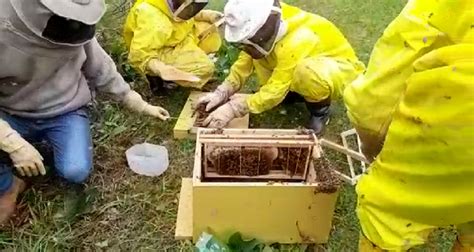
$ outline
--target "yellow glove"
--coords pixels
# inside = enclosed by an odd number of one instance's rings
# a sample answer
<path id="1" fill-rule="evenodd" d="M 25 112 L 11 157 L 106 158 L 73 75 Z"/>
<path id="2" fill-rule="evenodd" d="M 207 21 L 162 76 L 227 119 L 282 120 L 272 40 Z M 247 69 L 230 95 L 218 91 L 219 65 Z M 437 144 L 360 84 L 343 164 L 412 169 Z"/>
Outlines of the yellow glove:
<path id="1" fill-rule="evenodd" d="M 43 158 L 39 152 L 29 143 L 25 140 L 14 130 L 4 121 L 0 119 L 0 149 L 4 151 L 9 154 L 13 164 L 21 176 L 28 176 L 28 177 L 41 175 L 45 175 L 46 171 L 43 162 Z"/>
<path id="2" fill-rule="evenodd" d="M 222 128 L 228 125 L 229 122 L 235 118 L 239 117 L 243 117 L 245 115 L 249 112 L 248 106 L 245 98 L 241 97 L 235 97 L 230 101 L 220 107 L 210 114 L 203 123 L 203 127 L 204 126 L 211 128 Z"/>
<path id="3" fill-rule="evenodd" d="M 126 96 L 123 102 L 124 105 L 131 110 L 139 113 L 148 115 L 159 118 L 160 119 L 165 121 L 165 120 L 169 119 L 170 116 L 167 110 L 163 109 L 162 107 L 150 105 L 150 104 L 144 101 L 140 94 L 132 90 Z"/>
<path id="4" fill-rule="evenodd" d="M 194 20 L 200 22 L 204 22 L 211 23 L 211 24 L 215 23 L 224 17 L 223 13 L 217 11 L 211 10 L 201 10 L 194 18 Z"/>
<path id="5" fill-rule="evenodd" d="M 235 91 L 232 85 L 229 83 L 224 82 L 224 83 L 219 86 L 215 91 L 204 96 L 199 99 L 197 105 L 196 103 L 195 108 L 197 108 L 201 105 L 206 104 L 206 111 L 210 111 L 216 107 L 221 105 L 228 101 L 229 97 L 233 95 Z"/>
<path id="6" fill-rule="evenodd" d="M 156 59 L 150 59 L 147 65 L 148 69 L 152 75 L 156 76 L 160 76 L 163 80 L 170 81 L 179 81 L 196 82 L 200 82 L 201 80 L 200 78 L 190 73 L 181 70 L 170 65 L 168 65 Z"/>

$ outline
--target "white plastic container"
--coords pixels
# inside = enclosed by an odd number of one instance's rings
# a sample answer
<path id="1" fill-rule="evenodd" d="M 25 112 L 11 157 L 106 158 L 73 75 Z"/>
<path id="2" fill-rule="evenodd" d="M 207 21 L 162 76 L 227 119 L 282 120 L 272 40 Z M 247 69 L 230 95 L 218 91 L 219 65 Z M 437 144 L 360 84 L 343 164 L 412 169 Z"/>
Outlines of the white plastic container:
<path id="1" fill-rule="evenodd" d="M 142 143 L 144 144 L 139 144 L 132 147 L 126 151 L 126 156 L 129 167 L 136 173 L 142 175 L 149 176 L 153 176 L 153 177 L 162 175 L 167 169 L 169 165 L 168 150 L 164 146 L 160 146 L 147 143 Z"/>

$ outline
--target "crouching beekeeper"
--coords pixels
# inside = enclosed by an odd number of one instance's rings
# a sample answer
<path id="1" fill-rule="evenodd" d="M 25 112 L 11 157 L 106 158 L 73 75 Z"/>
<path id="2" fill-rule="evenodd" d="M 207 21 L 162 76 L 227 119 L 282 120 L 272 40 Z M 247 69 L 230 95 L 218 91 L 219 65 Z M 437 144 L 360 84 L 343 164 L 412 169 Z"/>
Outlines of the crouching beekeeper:
<path id="1" fill-rule="evenodd" d="M 0 161 L 0 223 L 7 221 L 15 209 L 17 196 L 24 188 L 24 182 L 13 174 L 14 169 L 22 176 L 34 176 L 46 174 L 42 156 L 31 143 L 46 141 L 54 151 L 54 167 L 60 176 L 72 183 L 83 183 L 88 177 L 92 168 L 92 145 L 88 115 L 84 107 L 91 101 L 91 91 L 95 90 L 109 94 L 131 110 L 166 120 L 169 116 L 168 112 L 160 107 L 153 106 L 144 101 L 138 93 L 134 92 L 118 73 L 112 60 L 101 47 L 94 37 L 95 26 L 105 11 L 104 0 L 0 0 L 0 149 L 2 154 L 8 156 L 7 161 Z"/>
<path id="2" fill-rule="evenodd" d="M 357 186 L 358 201 L 357 212 L 363 233 L 359 251 L 404 251 L 426 242 L 429 234 L 440 227 L 455 226 L 458 235 L 454 251 L 474 251 L 474 28 L 474 14 L 471 0 L 411 0 L 401 13 L 388 27 L 375 46 L 365 76 L 352 83 L 345 91 L 344 95 L 349 117 L 356 127 L 363 144 L 363 151 L 370 160 L 374 159 L 367 174 L 363 175 Z"/>
<path id="3" fill-rule="evenodd" d="M 207 4 L 209 0 L 138 0 L 132 8 L 127 18 L 124 30 L 124 38 L 129 50 L 128 60 L 141 73 L 146 76 L 154 95 L 163 95 L 169 89 L 174 87 L 174 83 L 184 87 L 191 87 L 200 89 L 212 78 L 214 71 L 214 63 L 207 55 L 218 51 L 221 45 L 221 39 L 217 29 L 212 30 L 213 24 L 223 17 L 221 13 L 209 10 L 202 10 Z M 211 32 L 204 34 L 209 28 Z"/>
<path id="4" fill-rule="evenodd" d="M 339 97 L 342 93 L 345 86 L 356 78 L 364 69 L 363 64 L 359 62 L 352 48 L 341 32 L 330 22 L 322 17 L 306 12 L 286 4 L 280 4 L 278 0 L 230 0 L 225 7 L 225 36 L 226 40 L 237 45 L 242 51 L 223 84 L 212 93 L 202 98 L 198 105 L 207 104 L 208 111 L 220 106 L 209 116 L 204 123 L 210 127 L 223 127 L 235 117 L 241 117 L 248 113 L 261 113 L 270 109 L 281 103 L 289 93 L 303 97 L 311 114 L 311 118 L 309 127 L 320 133 L 328 120 L 331 101 Z M 230 97 L 244 86 L 252 73 L 256 73 L 261 89 L 247 98 L 234 98 L 228 101 Z"/>

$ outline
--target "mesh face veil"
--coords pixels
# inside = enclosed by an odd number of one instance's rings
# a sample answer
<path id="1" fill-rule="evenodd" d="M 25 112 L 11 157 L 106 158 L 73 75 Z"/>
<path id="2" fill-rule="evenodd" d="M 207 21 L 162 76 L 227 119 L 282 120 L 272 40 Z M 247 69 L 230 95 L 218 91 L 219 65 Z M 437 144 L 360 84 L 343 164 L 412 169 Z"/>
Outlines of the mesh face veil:
<path id="1" fill-rule="evenodd" d="M 277 41 L 281 38 L 286 31 L 286 27 L 281 19 L 281 8 L 277 6 L 274 6 L 271 13 L 263 26 L 252 36 L 248 39 L 246 39 L 240 43 L 239 47 L 255 59 L 263 58 L 269 55 L 273 50 Z"/>
<path id="2" fill-rule="evenodd" d="M 102 0 L 94 1 L 95 5 L 85 6 L 75 4 L 81 0 L 60 1 L 63 5 L 54 6 L 56 11 L 64 11 L 65 15 L 57 14 L 41 2 L 48 0 L 10 0 L 15 12 L 28 29 L 38 36 L 52 43 L 56 44 L 72 46 L 78 46 L 86 43 L 94 38 L 96 26 L 94 20 L 99 20 L 102 14 L 101 4 Z M 70 8 L 78 10 L 88 8 L 95 10 L 95 12 L 87 13 L 83 15 L 72 15 L 66 16 L 67 12 L 72 10 L 66 8 Z"/>
<path id="3" fill-rule="evenodd" d="M 188 20 L 192 18 L 203 9 L 205 8 L 208 3 L 208 0 L 168 0 L 168 6 L 169 6 L 175 20 Z"/>
<path id="4" fill-rule="evenodd" d="M 43 37 L 53 42 L 63 44 L 80 44 L 90 40 L 94 37 L 95 33 L 95 25 L 88 25 L 81 22 L 54 15 L 48 20 L 46 27 L 42 33 Z"/>

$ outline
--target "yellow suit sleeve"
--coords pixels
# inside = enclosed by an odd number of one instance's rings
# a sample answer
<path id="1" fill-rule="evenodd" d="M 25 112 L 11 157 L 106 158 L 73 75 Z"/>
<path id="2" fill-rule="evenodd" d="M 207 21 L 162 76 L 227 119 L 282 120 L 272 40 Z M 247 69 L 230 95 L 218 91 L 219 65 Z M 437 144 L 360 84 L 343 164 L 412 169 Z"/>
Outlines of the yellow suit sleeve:
<path id="1" fill-rule="evenodd" d="M 236 91 L 241 89 L 241 88 L 247 81 L 249 77 L 253 72 L 254 68 L 253 64 L 253 60 L 251 56 L 246 53 L 242 51 L 239 55 L 238 59 L 236 61 L 232 66 L 229 74 L 225 81 L 225 82 L 229 83 L 233 86 Z"/>
<path id="2" fill-rule="evenodd" d="M 130 63 L 137 69 L 143 73 L 147 74 L 147 64 L 149 60 L 157 56 L 158 50 L 164 46 L 166 42 L 171 36 L 173 31 L 173 27 L 167 16 L 155 7 L 146 3 L 142 3 L 139 7 L 135 9 L 136 13 L 136 26 L 133 32 L 133 37 L 131 41 L 129 54 L 128 58 Z"/>
<path id="3" fill-rule="evenodd" d="M 298 63 L 309 55 L 312 49 L 319 39 L 311 30 L 303 29 L 290 37 L 284 39 L 277 44 L 273 54 L 275 54 L 277 64 L 273 71 L 271 76 L 266 84 L 261 84 L 262 86 L 259 91 L 248 98 L 247 103 L 250 112 L 253 113 L 258 114 L 273 108 L 282 102 L 288 93 L 294 77 L 294 73 Z"/>
<path id="4" fill-rule="evenodd" d="M 433 49 L 437 43 L 442 43 L 443 33 L 427 23 L 434 6 L 431 0 L 420 0 L 418 1 L 410 1 L 399 16 L 391 23 L 374 47 L 366 73 L 352 83 L 345 89 L 344 98 L 350 120 L 358 130 L 363 130 L 365 134 L 373 136 L 382 140 L 385 136 L 388 126 L 392 120 L 392 116 L 406 88 L 406 80 L 413 72 L 413 62 L 421 56 Z"/>

